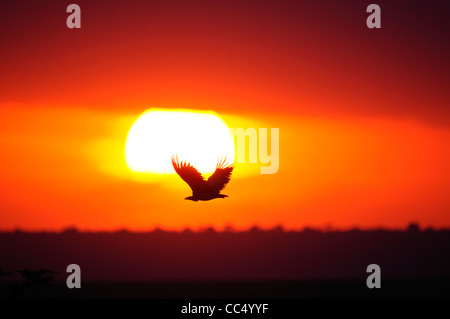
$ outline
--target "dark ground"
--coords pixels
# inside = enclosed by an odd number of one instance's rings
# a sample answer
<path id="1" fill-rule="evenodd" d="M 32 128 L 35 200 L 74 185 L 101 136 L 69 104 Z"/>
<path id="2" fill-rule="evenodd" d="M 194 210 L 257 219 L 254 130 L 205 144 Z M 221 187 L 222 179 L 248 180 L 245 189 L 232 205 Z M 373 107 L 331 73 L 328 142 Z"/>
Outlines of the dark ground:
<path id="1" fill-rule="evenodd" d="M 229 232 L 217 233 L 212 230 L 196 233 L 186 231 L 181 233 L 158 231 L 146 233 L 132 233 L 123 231 L 114 233 L 83 233 L 72 230 L 61 233 L 31 233 L 17 232 L 0 234 L 0 268 L 4 274 L 11 273 L 0 277 L 0 297 L 7 298 L 153 298 L 164 299 L 207 298 L 332 299 L 430 299 L 450 299 L 450 230 L 431 230 L 421 231 L 414 226 L 405 231 L 393 231 L 379 230 L 368 231 L 354 230 L 346 232 L 305 230 L 301 232 L 285 232 L 280 229 L 269 231 L 252 230 L 245 232 Z M 81 267 L 81 289 L 68 289 L 65 284 L 67 265 L 76 263 Z M 373 263 L 381 266 L 381 289 L 370 289 L 366 287 L 367 266 Z M 47 269 L 55 272 L 48 281 L 30 283 L 20 272 L 24 269 L 36 270 Z"/>
<path id="2" fill-rule="evenodd" d="M 368 289 L 364 280 L 359 281 L 353 280 L 336 280 L 286 281 L 276 282 L 272 281 L 250 282 L 241 281 L 237 282 L 218 282 L 214 281 L 206 282 L 83 282 L 81 289 L 70 289 L 62 282 L 44 286 L 32 287 L 21 290 L 19 294 L 15 293 L 20 285 L 8 283 L 1 285 L 0 291 L 2 298 L 26 298 L 84 299 L 242 299 L 362 299 L 450 299 L 450 279 L 434 279 L 384 280 L 380 289 Z"/>

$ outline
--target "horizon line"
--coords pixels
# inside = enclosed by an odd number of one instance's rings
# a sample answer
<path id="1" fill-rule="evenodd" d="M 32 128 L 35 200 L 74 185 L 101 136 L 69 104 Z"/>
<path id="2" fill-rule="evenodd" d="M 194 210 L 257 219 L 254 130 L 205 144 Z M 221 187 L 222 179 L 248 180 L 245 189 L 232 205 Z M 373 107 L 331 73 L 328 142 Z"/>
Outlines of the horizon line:
<path id="1" fill-rule="evenodd" d="M 196 234 L 209 233 L 248 233 L 252 232 L 271 233 L 277 232 L 280 233 L 299 233 L 310 232 L 325 233 L 358 231 L 363 232 L 383 231 L 390 232 L 413 232 L 450 231 L 450 227 L 432 227 L 434 226 L 421 227 L 419 223 L 411 222 L 403 228 L 396 228 L 383 226 L 371 227 L 359 227 L 357 226 L 345 228 L 341 228 L 329 226 L 318 227 L 306 226 L 302 228 L 294 229 L 288 229 L 280 225 L 269 227 L 262 227 L 255 225 L 245 229 L 239 229 L 229 226 L 219 228 L 211 226 L 205 227 L 201 227 L 194 229 L 190 227 L 186 227 L 179 229 L 162 228 L 157 226 L 153 228 L 145 230 L 137 230 L 129 229 L 124 227 L 115 229 L 81 229 L 75 226 L 70 226 L 57 230 L 42 229 L 30 230 L 26 230 L 19 227 L 10 230 L 4 229 L 0 229 L 0 234 L 26 233 L 27 234 L 59 234 L 78 233 L 82 234 L 93 233 L 106 233 L 113 234 L 120 233 L 141 234 L 160 233 L 158 232 L 171 233 L 192 233 Z"/>

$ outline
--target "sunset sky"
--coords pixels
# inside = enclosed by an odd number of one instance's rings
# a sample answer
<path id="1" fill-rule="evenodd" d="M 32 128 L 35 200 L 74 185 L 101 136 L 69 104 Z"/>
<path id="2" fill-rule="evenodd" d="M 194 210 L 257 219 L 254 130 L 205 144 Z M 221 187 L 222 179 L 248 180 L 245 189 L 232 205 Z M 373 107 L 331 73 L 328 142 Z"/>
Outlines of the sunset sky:
<path id="1" fill-rule="evenodd" d="M 206 227 L 247 229 L 255 225 L 265 229 L 281 225 L 287 229 L 300 229 L 304 227 L 363 228 L 403 228 L 413 221 L 425 227 L 450 227 L 450 82 L 448 1 L 377 1 L 381 8 L 382 29 L 368 29 L 366 8 L 370 1 L 112 1 L 75 1 L 81 8 L 81 29 L 68 29 L 66 8 L 72 1 L 9 1 L 0 2 L 0 230 L 60 230 L 72 226 L 84 230 L 114 230 L 124 228 L 132 230 L 202 228 Z M 259 174 L 260 164 L 237 164 L 230 183 L 224 191 L 230 198 L 196 203 L 184 200 L 192 191 L 177 175 L 134 174 L 126 165 L 124 148 L 128 132 L 140 115 L 149 108 L 186 109 L 216 112 L 230 128 L 280 128 L 279 172 L 272 175 Z"/>

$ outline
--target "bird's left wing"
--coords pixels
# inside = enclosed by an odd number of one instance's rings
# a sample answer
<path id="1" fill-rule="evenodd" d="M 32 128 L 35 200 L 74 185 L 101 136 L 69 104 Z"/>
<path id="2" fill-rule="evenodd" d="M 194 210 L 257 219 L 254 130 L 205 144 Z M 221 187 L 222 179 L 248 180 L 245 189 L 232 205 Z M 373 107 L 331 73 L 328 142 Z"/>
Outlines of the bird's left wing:
<path id="1" fill-rule="evenodd" d="M 235 167 L 231 164 L 226 164 L 226 159 L 222 159 L 224 160 L 219 161 L 216 167 L 216 169 L 214 173 L 208 178 L 207 182 L 213 190 L 219 192 L 223 190 L 230 180 L 232 172 L 234 168 Z"/>
<path id="2" fill-rule="evenodd" d="M 201 191 L 206 187 L 206 182 L 201 174 L 197 171 L 198 170 L 189 163 L 185 162 L 179 162 L 177 156 L 172 156 L 172 163 L 174 168 L 176 172 L 191 188 L 193 192 Z"/>

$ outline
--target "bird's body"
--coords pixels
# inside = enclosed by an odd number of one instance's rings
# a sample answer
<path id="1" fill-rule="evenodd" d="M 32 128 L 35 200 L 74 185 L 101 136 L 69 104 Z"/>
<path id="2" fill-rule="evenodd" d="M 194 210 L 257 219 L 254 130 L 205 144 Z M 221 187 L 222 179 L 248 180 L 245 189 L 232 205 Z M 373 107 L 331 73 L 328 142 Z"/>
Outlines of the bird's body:
<path id="1" fill-rule="evenodd" d="M 224 198 L 229 196 L 220 193 L 220 191 L 224 189 L 230 179 L 233 168 L 233 165 L 227 165 L 224 160 L 218 162 L 215 172 L 206 181 L 203 177 L 190 163 L 184 162 L 179 162 L 177 157 L 172 157 L 172 163 L 175 170 L 180 177 L 191 187 L 193 194 L 185 199 L 195 201 L 206 201 L 217 198 Z"/>

